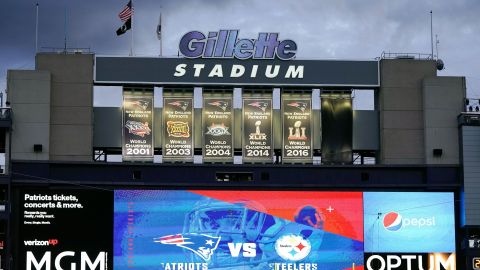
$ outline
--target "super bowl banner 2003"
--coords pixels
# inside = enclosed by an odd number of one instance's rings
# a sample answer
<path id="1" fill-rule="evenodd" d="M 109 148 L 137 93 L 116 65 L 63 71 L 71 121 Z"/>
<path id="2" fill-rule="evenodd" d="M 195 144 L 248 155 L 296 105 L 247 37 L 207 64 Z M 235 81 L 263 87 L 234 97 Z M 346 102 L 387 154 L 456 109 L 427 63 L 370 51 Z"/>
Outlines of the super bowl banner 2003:
<path id="1" fill-rule="evenodd" d="M 272 162 L 273 152 L 272 114 L 272 98 L 244 98 L 243 101 L 243 160 L 247 162 Z"/>
<path id="2" fill-rule="evenodd" d="M 233 162 L 233 156 L 234 152 L 233 145 L 233 113 L 232 108 L 233 100 L 231 97 L 211 98 L 204 97 L 203 112 L 203 141 L 204 139 L 203 148 L 203 155 L 204 161 L 214 161 Z"/>
<path id="3" fill-rule="evenodd" d="M 123 97 L 123 132 L 122 155 L 123 160 L 153 160 L 154 153 L 153 149 L 153 133 L 152 129 L 153 119 L 153 95 L 145 96 L 127 96 L 129 95 Z"/>
<path id="4" fill-rule="evenodd" d="M 19 207 L 14 208 L 19 219 L 19 225 L 15 229 L 18 233 L 18 242 L 13 243 L 14 253 L 19 256 L 15 260 L 15 269 L 38 270 L 60 270 L 67 269 L 90 270 L 106 270 L 113 269 L 113 255 L 112 251 L 113 195 L 112 191 L 96 190 L 69 190 L 30 189 L 17 192 Z"/>
<path id="5" fill-rule="evenodd" d="M 238 191 L 198 190 L 181 191 L 175 190 L 116 190 L 114 197 L 114 264 L 116 270 L 137 269 L 180 270 L 234 269 L 283 270 L 328 270 L 349 269 L 353 266 L 363 267 L 363 229 L 362 192 L 314 192 L 292 191 Z"/>
<path id="6" fill-rule="evenodd" d="M 312 134 L 311 129 L 311 98 L 283 98 L 282 101 L 283 127 L 283 145 L 282 152 L 283 162 L 293 161 L 297 162 L 312 163 Z"/>
<path id="7" fill-rule="evenodd" d="M 182 97 L 170 97 L 164 98 L 163 115 L 163 147 L 162 151 L 164 161 L 192 161 L 194 153 L 193 142 L 193 136 L 194 132 L 193 125 L 193 98 L 189 97 L 188 98 Z"/>

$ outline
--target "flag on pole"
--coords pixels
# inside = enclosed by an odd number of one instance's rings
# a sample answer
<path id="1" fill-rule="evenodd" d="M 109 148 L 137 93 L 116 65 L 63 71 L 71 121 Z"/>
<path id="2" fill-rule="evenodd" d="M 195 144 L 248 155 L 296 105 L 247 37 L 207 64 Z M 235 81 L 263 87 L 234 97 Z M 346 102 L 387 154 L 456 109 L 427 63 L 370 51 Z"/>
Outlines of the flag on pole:
<path id="1" fill-rule="evenodd" d="M 119 28 L 118 28 L 116 32 L 117 36 L 119 36 L 127 32 L 127 31 L 131 29 L 131 18 L 129 18 L 124 24 L 124 25 Z"/>
<path id="2" fill-rule="evenodd" d="M 122 22 L 126 22 L 127 21 L 131 18 L 133 14 L 132 1 L 130 0 L 124 8 L 118 15 Z"/>
<path id="3" fill-rule="evenodd" d="M 161 39 L 161 24 L 162 22 L 161 17 L 161 13 L 159 17 L 159 22 L 157 26 L 156 33 L 157 31 L 157 37 L 160 41 Z"/>

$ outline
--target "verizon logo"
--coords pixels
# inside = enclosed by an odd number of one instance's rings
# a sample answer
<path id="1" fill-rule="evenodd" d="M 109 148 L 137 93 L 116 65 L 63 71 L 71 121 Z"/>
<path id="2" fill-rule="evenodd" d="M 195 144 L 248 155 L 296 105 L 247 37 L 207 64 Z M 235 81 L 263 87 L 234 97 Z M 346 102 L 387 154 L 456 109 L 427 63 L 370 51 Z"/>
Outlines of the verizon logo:
<path id="1" fill-rule="evenodd" d="M 34 239 L 36 240 L 24 240 L 24 245 L 27 246 L 54 246 L 58 244 L 58 239 L 40 240 Z"/>

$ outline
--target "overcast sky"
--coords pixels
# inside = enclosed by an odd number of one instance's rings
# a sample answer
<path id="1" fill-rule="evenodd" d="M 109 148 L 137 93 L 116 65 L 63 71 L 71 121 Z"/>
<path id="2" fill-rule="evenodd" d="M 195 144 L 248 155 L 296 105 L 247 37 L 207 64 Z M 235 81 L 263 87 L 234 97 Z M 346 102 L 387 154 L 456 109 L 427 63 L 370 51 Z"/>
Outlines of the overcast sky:
<path id="1" fill-rule="evenodd" d="M 467 76 L 467 96 L 480 98 L 480 0 L 388 0 L 382 1 L 368 0 L 201 0 L 134 0 L 134 50 L 136 55 L 154 56 L 159 54 L 159 42 L 155 31 L 161 11 L 163 23 L 163 56 L 177 55 L 179 40 L 184 33 L 194 30 L 205 32 L 223 29 L 240 29 L 240 38 L 256 38 L 259 32 L 280 32 L 280 39 L 289 38 L 295 40 L 298 46 L 297 58 L 332 59 L 372 59 L 381 56 L 382 51 L 417 53 L 430 53 L 430 10 L 433 10 L 434 33 L 439 39 L 438 49 L 440 58 L 445 62 L 445 70 L 438 75 Z M 128 1 L 122 0 L 2 0 L 0 11 L 0 90 L 6 89 L 6 69 L 33 69 L 35 46 L 35 4 L 39 2 L 39 46 L 42 51 L 48 51 L 47 47 L 63 48 L 64 44 L 65 10 L 67 15 L 67 47 L 88 48 L 96 54 L 109 55 L 128 55 L 130 50 L 130 33 L 117 37 L 115 31 L 122 24 L 117 15 Z"/>

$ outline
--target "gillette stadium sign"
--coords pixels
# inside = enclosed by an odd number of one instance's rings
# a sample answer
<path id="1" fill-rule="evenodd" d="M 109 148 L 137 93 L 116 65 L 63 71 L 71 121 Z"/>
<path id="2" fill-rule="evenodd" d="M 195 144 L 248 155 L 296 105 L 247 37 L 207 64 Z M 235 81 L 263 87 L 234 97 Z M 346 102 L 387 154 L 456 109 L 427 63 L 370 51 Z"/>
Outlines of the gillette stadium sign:
<path id="1" fill-rule="evenodd" d="M 95 60 L 95 83 L 111 85 L 134 84 L 173 85 L 177 84 L 198 86 L 207 85 L 227 85 L 309 86 L 313 87 L 330 86 L 340 86 L 362 88 L 379 87 L 379 60 L 297 60 L 297 51 L 299 47 L 296 42 L 290 39 L 281 39 L 279 33 L 261 32 L 254 36 L 242 36 L 239 30 L 220 30 L 207 32 L 191 31 L 180 37 L 178 45 L 178 57 L 117 57 L 97 56 Z"/>

